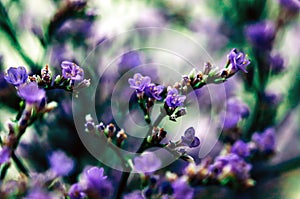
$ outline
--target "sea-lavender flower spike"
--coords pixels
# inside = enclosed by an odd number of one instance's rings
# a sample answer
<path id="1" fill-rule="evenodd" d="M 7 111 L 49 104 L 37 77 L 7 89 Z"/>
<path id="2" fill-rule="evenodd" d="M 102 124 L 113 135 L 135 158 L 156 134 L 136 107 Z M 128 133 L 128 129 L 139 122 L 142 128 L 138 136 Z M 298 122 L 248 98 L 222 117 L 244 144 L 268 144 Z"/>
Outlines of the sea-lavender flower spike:
<path id="1" fill-rule="evenodd" d="M 25 67 L 21 66 L 17 67 L 10 67 L 7 72 L 7 75 L 4 77 L 7 82 L 14 85 L 14 86 L 18 86 L 25 83 L 27 81 L 28 77 L 28 75 L 26 71 Z"/>

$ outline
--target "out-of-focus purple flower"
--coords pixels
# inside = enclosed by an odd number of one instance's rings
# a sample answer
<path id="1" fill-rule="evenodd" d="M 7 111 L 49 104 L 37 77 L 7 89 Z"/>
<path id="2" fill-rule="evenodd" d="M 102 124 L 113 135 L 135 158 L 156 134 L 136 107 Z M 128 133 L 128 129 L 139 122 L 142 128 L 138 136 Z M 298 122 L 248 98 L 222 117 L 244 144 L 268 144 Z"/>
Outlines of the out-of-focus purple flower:
<path id="1" fill-rule="evenodd" d="M 72 170 L 74 166 L 74 161 L 65 154 L 64 152 L 60 151 L 55 151 L 49 156 L 49 160 L 51 168 L 51 170 L 55 172 L 58 176 L 65 176 L 69 174 Z"/>
<path id="2" fill-rule="evenodd" d="M 87 196 L 86 195 L 83 190 L 82 185 L 78 183 L 76 183 L 72 185 L 69 190 L 68 194 L 70 198 L 71 199 L 83 199 Z"/>
<path id="3" fill-rule="evenodd" d="M 293 12 L 298 12 L 300 9 L 300 1 L 298 0 L 279 0 L 279 3 L 283 6 L 289 10 Z"/>
<path id="4" fill-rule="evenodd" d="M 239 180 L 243 181 L 247 181 L 250 177 L 250 171 L 252 167 L 251 165 L 244 161 L 244 159 L 239 156 L 238 155 L 233 153 L 230 153 L 226 155 L 221 155 L 216 158 L 214 162 L 209 168 L 210 172 L 218 179 L 221 181 L 230 176 L 234 176 Z"/>
<path id="5" fill-rule="evenodd" d="M 118 69 L 120 73 L 126 72 L 127 71 L 131 69 L 140 65 L 142 64 L 139 53 L 136 51 L 131 51 L 122 55 L 122 57 L 120 63 L 118 65 Z"/>
<path id="6" fill-rule="evenodd" d="M 196 147 L 200 145 L 200 140 L 199 138 L 195 136 L 195 129 L 192 127 L 188 128 L 184 133 L 184 136 L 181 136 L 181 138 L 182 144 L 183 144 L 190 147 L 191 148 L 192 148 Z"/>
<path id="7" fill-rule="evenodd" d="M 151 80 L 151 78 L 147 76 L 143 76 L 139 73 L 135 73 L 137 74 L 134 74 L 133 78 L 129 78 L 128 83 L 129 81 L 130 87 L 135 89 L 139 92 L 143 92 L 148 85 L 150 84 Z"/>
<path id="8" fill-rule="evenodd" d="M 270 57 L 270 59 L 271 69 L 274 74 L 278 74 L 279 73 L 283 70 L 284 70 L 284 60 L 280 54 L 276 54 L 276 55 Z"/>
<path id="9" fill-rule="evenodd" d="M 224 122 L 223 127 L 224 129 L 228 129 L 236 127 L 236 126 L 241 119 L 249 116 L 249 109 L 247 105 L 243 102 L 240 100 L 236 98 L 230 98 L 227 102 L 226 108 L 226 112 L 222 112 L 220 115 L 220 121 Z"/>
<path id="10" fill-rule="evenodd" d="M 7 75 L 4 77 L 7 82 L 14 85 L 14 86 L 18 86 L 25 83 L 28 78 L 28 75 L 26 71 L 25 67 L 21 66 L 17 67 L 10 67 L 7 72 Z"/>
<path id="11" fill-rule="evenodd" d="M 99 198 L 103 199 L 106 198 L 110 198 L 111 195 L 113 190 L 112 184 L 107 180 L 107 176 L 104 176 L 104 170 L 103 168 L 93 167 L 92 168 L 85 170 L 84 175 L 83 183 L 86 188 L 86 192 L 85 192 L 89 198 Z"/>
<path id="12" fill-rule="evenodd" d="M 11 150 L 7 147 L 4 146 L 0 151 L 0 165 L 8 162 L 10 158 Z"/>
<path id="13" fill-rule="evenodd" d="M 232 67 L 232 70 L 235 72 L 239 70 L 241 70 L 246 73 L 247 73 L 247 70 L 244 68 L 247 67 L 250 63 L 250 61 L 243 52 L 241 52 L 234 48 L 230 52 L 227 56 L 228 60 L 230 63 Z"/>
<path id="14" fill-rule="evenodd" d="M 270 21 L 264 21 L 254 24 L 250 25 L 246 27 L 246 35 L 250 43 L 255 47 L 259 49 L 266 50 L 271 50 L 271 49 L 273 45 L 273 41 L 275 38 L 275 36 L 276 32 L 274 23 Z"/>
<path id="15" fill-rule="evenodd" d="M 62 69 L 62 73 L 64 77 L 65 78 L 69 78 L 74 81 L 79 81 L 83 80 L 84 76 L 84 72 L 83 69 L 76 64 L 72 62 L 68 61 L 63 61 L 61 64 Z"/>
<path id="16" fill-rule="evenodd" d="M 161 160 L 152 152 L 144 152 L 144 153 L 139 156 L 140 157 L 135 157 L 133 161 L 136 171 L 143 173 L 150 173 L 155 171 L 159 169 L 161 165 Z"/>
<path id="17" fill-rule="evenodd" d="M 160 95 L 163 91 L 164 90 L 164 86 L 160 85 L 157 85 L 157 86 L 153 83 L 151 83 L 146 87 L 145 92 L 145 93 L 148 97 L 153 98 L 157 100 L 161 100 L 163 98 Z"/>
<path id="18" fill-rule="evenodd" d="M 36 189 L 31 190 L 25 198 L 26 199 L 52 199 L 53 197 L 45 191 L 39 188 L 34 188 Z"/>
<path id="19" fill-rule="evenodd" d="M 178 179 L 172 183 L 172 187 L 174 192 L 173 193 L 173 198 L 176 199 L 192 199 L 194 196 L 194 189 L 188 185 L 188 182 L 181 178 Z"/>
<path id="20" fill-rule="evenodd" d="M 186 96 L 180 95 L 178 94 L 178 90 L 175 88 L 168 88 L 168 92 L 167 96 L 165 100 L 165 104 L 166 103 L 168 107 L 172 108 L 176 108 L 183 105 L 184 100 L 185 102 Z"/>
<path id="21" fill-rule="evenodd" d="M 246 157 L 250 155 L 250 150 L 248 144 L 242 141 L 243 140 L 240 140 L 236 141 L 233 145 L 231 149 L 231 153 L 232 153 L 239 155 L 241 157 Z"/>
<path id="22" fill-rule="evenodd" d="M 252 137 L 252 141 L 254 142 L 257 147 L 257 149 L 261 152 L 269 153 L 270 152 L 274 152 L 275 150 L 275 129 L 273 128 L 268 128 L 262 133 L 254 133 Z"/>
<path id="23" fill-rule="evenodd" d="M 45 97 L 45 90 L 39 88 L 36 82 L 28 82 L 30 83 L 23 84 L 19 86 L 18 95 L 22 98 L 28 103 L 38 103 L 42 101 Z"/>
<path id="24" fill-rule="evenodd" d="M 269 105 L 274 107 L 274 106 L 276 107 L 282 100 L 282 95 L 274 93 L 270 91 L 267 91 L 263 94 L 262 99 L 264 102 L 265 103 Z"/>
<path id="25" fill-rule="evenodd" d="M 145 198 L 142 193 L 141 191 L 134 191 L 134 192 L 127 194 L 124 196 L 124 199 L 145 199 Z"/>

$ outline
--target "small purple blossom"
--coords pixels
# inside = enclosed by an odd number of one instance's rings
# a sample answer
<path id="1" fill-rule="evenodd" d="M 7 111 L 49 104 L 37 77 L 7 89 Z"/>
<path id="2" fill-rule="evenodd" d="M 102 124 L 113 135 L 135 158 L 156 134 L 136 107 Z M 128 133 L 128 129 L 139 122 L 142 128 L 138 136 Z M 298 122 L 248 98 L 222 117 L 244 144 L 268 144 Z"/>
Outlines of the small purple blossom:
<path id="1" fill-rule="evenodd" d="M 278 74 L 279 73 L 283 70 L 284 70 L 284 60 L 280 54 L 276 54 L 276 55 L 270 57 L 270 59 L 271 69 L 274 74 Z"/>
<path id="2" fill-rule="evenodd" d="M 64 152 L 60 151 L 55 151 L 50 155 L 49 160 L 51 168 L 51 170 L 55 172 L 58 176 L 65 176 L 69 174 L 72 170 L 74 166 L 74 161 L 65 154 Z"/>
<path id="3" fill-rule="evenodd" d="M 235 142 L 231 148 L 231 153 L 233 153 L 239 155 L 241 157 L 246 157 L 250 155 L 250 149 L 247 143 L 246 143 L 241 140 L 239 140 Z"/>
<path id="4" fill-rule="evenodd" d="M 265 153 L 274 152 L 275 150 L 275 129 L 273 128 L 268 128 L 262 133 L 254 133 L 252 136 L 252 140 L 255 144 L 260 152 L 267 152 Z"/>
<path id="5" fill-rule="evenodd" d="M 144 153 L 137 157 L 135 157 L 133 161 L 136 171 L 143 173 L 150 173 L 155 171 L 159 169 L 161 165 L 161 160 L 152 152 L 144 152 Z"/>
<path id="6" fill-rule="evenodd" d="M 184 136 L 181 136 L 181 138 L 182 144 L 183 144 L 190 147 L 191 148 L 192 148 L 196 147 L 200 145 L 200 140 L 199 138 L 195 136 L 195 129 L 192 127 L 188 128 L 184 133 Z"/>
<path id="7" fill-rule="evenodd" d="M 150 83 L 146 88 L 145 91 L 146 95 L 157 100 L 161 100 L 163 98 L 160 95 L 163 91 L 164 90 L 164 86 L 160 85 L 157 85 L 157 87 L 154 83 Z"/>
<path id="8" fill-rule="evenodd" d="M 212 172 L 215 177 L 220 180 L 224 180 L 223 179 L 233 175 L 234 176 L 239 180 L 245 181 L 249 179 L 250 177 L 250 171 L 252 167 L 251 165 L 244 161 L 244 159 L 239 156 L 238 155 L 233 153 L 231 153 L 224 155 L 217 156 L 214 162 L 209 168 L 210 172 Z"/>
<path id="9" fill-rule="evenodd" d="M 52 199 L 53 197 L 45 191 L 39 188 L 34 188 L 36 189 L 31 190 L 29 193 L 24 199 Z"/>
<path id="10" fill-rule="evenodd" d="M 107 176 L 104 176 L 104 170 L 103 168 L 93 167 L 92 168 L 86 169 L 84 172 L 83 183 L 86 188 L 85 192 L 89 198 L 110 198 L 111 195 L 113 190 L 112 184 L 107 180 Z"/>
<path id="11" fill-rule="evenodd" d="M 14 85 L 14 86 L 18 86 L 25 83 L 27 81 L 28 77 L 28 75 L 26 71 L 25 67 L 21 66 L 17 67 L 10 67 L 7 72 L 7 75 L 4 77 L 7 82 Z"/>
<path id="12" fill-rule="evenodd" d="M 42 101 L 45 97 L 45 90 L 39 88 L 36 82 L 28 82 L 30 83 L 23 84 L 19 86 L 18 95 L 22 98 L 28 103 L 38 103 Z"/>
<path id="13" fill-rule="evenodd" d="M 143 77 L 140 73 L 136 73 L 136 75 L 135 73 L 132 79 L 131 77 L 128 81 L 130 85 L 130 87 L 135 89 L 139 92 L 141 92 L 145 91 L 145 90 L 150 83 L 151 82 L 151 78 L 147 76 Z"/>
<path id="14" fill-rule="evenodd" d="M 239 51 L 235 48 L 230 51 L 231 52 L 227 55 L 228 59 L 228 60 L 232 67 L 232 70 L 235 72 L 239 70 L 241 70 L 246 73 L 247 73 L 247 70 L 244 68 L 247 67 L 250 63 L 250 61 L 244 53 Z"/>
<path id="15" fill-rule="evenodd" d="M 0 148 L 0 165 L 8 162 L 10 158 L 11 150 L 10 148 L 4 146 L 1 150 Z"/>
<path id="16" fill-rule="evenodd" d="M 168 93 L 166 99 L 165 98 L 165 103 L 166 103 L 168 107 L 172 108 L 176 108 L 183 105 L 184 100 L 185 102 L 186 96 L 180 95 L 178 94 L 178 90 L 175 88 L 170 88 L 169 86 L 168 91 Z"/>
<path id="17" fill-rule="evenodd" d="M 300 1 L 298 0 L 279 0 L 279 3 L 287 9 L 293 12 L 298 12 L 300 9 Z"/>
<path id="18" fill-rule="evenodd" d="M 247 27 L 246 28 L 246 35 L 250 43 L 255 47 L 262 50 L 271 50 L 273 45 L 273 42 L 275 38 L 276 31 L 274 23 L 270 21 L 264 21 L 254 24 L 250 25 Z"/>
<path id="19" fill-rule="evenodd" d="M 172 183 L 172 187 L 174 192 L 173 191 L 173 195 L 172 195 L 174 199 L 192 199 L 194 196 L 194 189 L 188 185 L 188 181 L 187 183 L 183 178 L 180 178 L 178 179 Z"/>
<path id="20" fill-rule="evenodd" d="M 72 185 L 69 190 L 68 194 L 70 198 L 71 199 L 82 199 L 86 198 L 86 194 L 84 192 L 81 184 L 77 183 L 76 183 Z"/>
<path id="21" fill-rule="evenodd" d="M 69 78 L 74 81 L 79 81 L 83 80 L 84 76 L 84 72 L 83 69 L 76 64 L 72 62 L 67 61 L 63 61 L 61 64 L 63 77 L 65 78 Z"/>

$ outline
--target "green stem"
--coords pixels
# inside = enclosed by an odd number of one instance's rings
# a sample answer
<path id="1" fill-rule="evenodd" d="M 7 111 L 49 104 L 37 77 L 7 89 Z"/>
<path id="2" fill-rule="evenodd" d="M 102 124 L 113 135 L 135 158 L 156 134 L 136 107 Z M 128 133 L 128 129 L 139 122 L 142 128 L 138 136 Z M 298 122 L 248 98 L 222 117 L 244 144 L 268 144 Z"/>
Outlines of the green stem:
<path id="1" fill-rule="evenodd" d="M 150 125 L 147 133 L 142 143 L 136 153 L 142 153 L 145 149 L 147 145 L 147 137 L 151 134 L 153 127 L 157 126 L 162 120 L 165 116 L 165 114 L 161 113 L 160 114 L 156 119 L 152 125 Z M 130 172 L 127 172 L 123 171 L 123 173 L 122 173 L 118 189 L 116 197 L 116 199 L 121 199 L 122 194 L 124 191 L 126 187 L 127 182 L 130 175 Z"/>

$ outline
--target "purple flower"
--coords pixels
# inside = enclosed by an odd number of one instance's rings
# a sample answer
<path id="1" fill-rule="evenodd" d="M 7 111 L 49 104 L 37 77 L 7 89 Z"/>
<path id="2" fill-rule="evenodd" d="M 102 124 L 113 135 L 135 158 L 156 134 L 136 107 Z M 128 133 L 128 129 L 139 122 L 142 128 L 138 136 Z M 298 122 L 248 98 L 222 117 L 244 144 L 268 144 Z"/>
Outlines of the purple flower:
<path id="1" fill-rule="evenodd" d="M 168 91 L 168 93 L 166 99 L 165 98 L 165 103 L 166 103 L 168 107 L 172 108 L 176 108 L 183 105 L 184 100 L 185 102 L 186 96 L 180 95 L 178 94 L 178 90 L 175 88 L 170 88 L 169 86 Z"/>
<path id="2" fill-rule="evenodd" d="M 65 78 L 69 78 L 74 81 L 79 81 L 83 80 L 84 76 L 84 72 L 83 69 L 74 63 L 67 61 L 63 61 L 61 64 L 62 69 L 62 73 L 64 77 Z"/>
<path id="3" fill-rule="evenodd" d="M 241 52 L 234 48 L 230 52 L 227 56 L 228 58 L 228 60 L 232 67 L 232 70 L 235 72 L 239 70 L 241 70 L 246 73 L 247 73 L 247 70 L 244 68 L 250 64 L 250 61 L 243 52 Z"/>
<path id="4" fill-rule="evenodd" d="M 151 80 L 151 78 L 147 76 L 143 77 L 140 73 L 136 73 L 136 75 L 135 73 L 132 79 L 131 77 L 128 81 L 130 85 L 130 87 L 135 89 L 139 92 L 143 92 L 148 85 L 150 84 Z"/>
<path id="5" fill-rule="evenodd" d="M 235 142 L 231 149 L 231 153 L 233 153 L 239 155 L 241 157 L 246 157 L 250 155 L 250 150 L 248 145 L 246 145 L 248 144 L 242 141 L 243 140 L 239 140 Z"/>
<path id="6" fill-rule="evenodd" d="M 72 170 L 74 166 L 74 161 L 65 154 L 64 152 L 60 151 L 55 151 L 50 155 L 49 160 L 51 168 L 51 170 L 55 172 L 58 176 L 65 176 L 69 174 Z"/>
<path id="7" fill-rule="evenodd" d="M 53 197 L 43 190 L 39 188 L 34 188 L 36 189 L 31 190 L 27 196 L 26 195 L 25 199 L 52 199 Z"/>
<path id="8" fill-rule="evenodd" d="M 250 171 L 252 167 L 251 165 L 244 161 L 244 159 L 239 156 L 238 155 L 233 153 L 229 153 L 229 154 L 219 156 L 215 159 L 214 164 L 209 167 L 210 172 L 212 172 L 216 177 L 218 179 L 221 181 L 228 177 L 233 176 L 234 176 L 239 180 L 247 181 L 250 177 Z"/>
<path id="9" fill-rule="evenodd" d="M 28 82 L 30 83 L 23 84 L 19 86 L 18 95 L 22 98 L 28 103 L 38 103 L 42 101 L 45 97 L 45 92 L 44 90 L 39 88 L 36 82 Z"/>
<path id="10" fill-rule="evenodd" d="M 194 189 L 188 185 L 188 183 L 183 179 L 180 178 L 178 179 L 172 183 L 172 187 L 174 192 L 173 191 L 173 195 L 174 199 L 192 199 L 194 195 Z"/>
<path id="11" fill-rule="evenodd" d="M 160 95 L 163 91 L 164 90 L 164 86 L 160 85 L 157 85 L 157 87 L 154 83 L 150 83 L 146 88 L 145 91 L 146 95 L 157 100 L 161 100 L 163 98 Z"/>
<path id="12" fill-rule="evenodd" d="M 271 56 L 270 59 L 271 69 L 274 74 L 277 74 L 281 72 L 284 68 L 284 60 L 280 54 L 276 54 L 278 55 Z"/>
<path id="13" fill-rule="evenodd" d="M 89 198 L 99 198 L 103 199 L 104 198 L 110 198 L 111 195 L 113 190 L 112 184 L 107 180 L 107 176 L 104 176 L 104 170 L 103 168 L 94 167 L 87 169 L 84 173 L 84 177 L 83 182 L 84 180 L 84 185 L 86 188 L 86 192 L 85 192 Z"/>
<path id="14" fill-rule="evenodd" d="M 134 191 L 134 192 L 127 194 L 124 196 L 124 199 L 145 199 L 145 198 L 142 193 L 141 191 Z"/>
<path id="15" fill-rule="evenodd" d="M 268 128 L 262 133 L 254 133 L 252 136 L 252 141 L 256 144 L 257 148 L 260 152 L 264 152 L 268 153 L 269 152 L 273 152 L 275 149 L 275 129 L 273 128 Z"/>
<path id="16" fill-rule="evenodd" d="M 142 64 L 139 53 L 136 51 L 131 51 L 124 54 L 123 53 L 120 63 L 118 65 L 118 69 L 120 73 L 125 72 L 131 69 L 140 65 Z"/>
<path id="17" fill-rule="evenodd" d="M 223 126 L 224 129 L 230 129 L 235 127 L 242 118 L 245 118 L 249 116 L 249 109 L 247 105 L 240 100 L 236 98 L 232 98 L 228 100 L 226 107 L 226 113 L 225 111 L 220 114 L 220 121 L 224 121 Z"/>
<path id="18" fill-rule="evenodd" d="M 275 38 L 276 31 L 274 23 L 270 21 L 265 21 L 250 25 L 247 27 L 246 28 L 246 35 L 250 43 L 255 47 L 262 50 L 271 50 L 272 46 L 273 46 L 273 42 Z"/>
<path id="19" fill-rule="evenodd" d="M 188 128 L 184 133 L 184 136 L 181 136 L 181 138 L 182 144 L 183 144 L 190 147 L 191 148 L 192 148 L 196 147 L 200 145 L 200 141 L 198 137 L 195 136 L 195 129 L 192 127 Z"/>
<path id="20" fill-rule="evenodd" d="M 161 160 L 152 152 L 145 152 L 139 156 L 134 158 L 133 163 L 134 161 L 134 166 L 136 170 L 137 171 L 143 173 L 150 173 L 155 171 L 159 169 L 161 165 Z"/>
<path id="21" fill-rule="evenodd" d="M 18 68 L 14 67 L 10 67 L 7 72 L 7 75 L 4 77 L 7 82 L 14 85 L 14 86 L 18 86 L 25 83 L 28 78 L 28 75 L 25 68 L 26 67 L 20 66 Z"/>
<path id="22" fill-rule="evenodd" d="M 279 0 L 280 4 L 289 10 L 293 12 L 298 12 L 300 9 L 300 1 L 298 0 Z"/>
<path id="23" fill-rule="evenodd" d="M 5 146 L 0 150 L 0 165 L 8 162 L 10 158 L 11 150 L 11 149 Z"/>
<path id="24" fill-rule="evenodd" d="M 78 184 L 80 183 L 76 183 L 72 185 L 69 190 L 68 194 L 70 198 L 71 199 L 82 199 L 86 198 L 86 195 L 83 190 L 82 185 Z"/>

